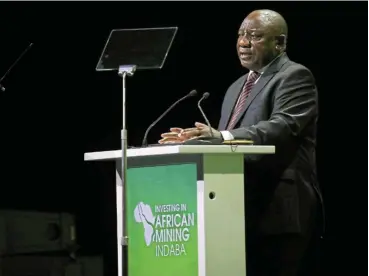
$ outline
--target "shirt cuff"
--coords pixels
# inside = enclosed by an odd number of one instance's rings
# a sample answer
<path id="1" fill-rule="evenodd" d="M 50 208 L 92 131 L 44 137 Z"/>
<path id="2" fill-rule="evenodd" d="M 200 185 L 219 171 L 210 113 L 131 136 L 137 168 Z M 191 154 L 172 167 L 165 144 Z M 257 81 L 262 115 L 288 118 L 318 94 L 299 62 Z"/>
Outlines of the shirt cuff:
<path id="1" fill-rule="evenodd" d="M 223 138 L 223 140 L 234 140 L 234 138 L 232 134 L 228 131 L 220 131 L 221 134 Z"/>

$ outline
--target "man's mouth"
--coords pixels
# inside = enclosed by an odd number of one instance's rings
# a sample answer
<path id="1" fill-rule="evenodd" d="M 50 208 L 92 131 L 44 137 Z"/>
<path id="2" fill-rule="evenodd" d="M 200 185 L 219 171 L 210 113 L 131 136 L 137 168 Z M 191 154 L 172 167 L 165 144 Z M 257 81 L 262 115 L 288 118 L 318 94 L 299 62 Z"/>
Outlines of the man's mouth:
<path id="1" fill-rule="evenodd" d="M 246 58 L 251 56 L 252 54 L 250 50 L 252 49 L 241 48 L 240 47 L 238 51 L 241 58 Z"/>
<path id="2" fill-rule="evenodd" d="M 251 57 L 251 53 L 240 53 L 240 58 L 243 59 Z"/>

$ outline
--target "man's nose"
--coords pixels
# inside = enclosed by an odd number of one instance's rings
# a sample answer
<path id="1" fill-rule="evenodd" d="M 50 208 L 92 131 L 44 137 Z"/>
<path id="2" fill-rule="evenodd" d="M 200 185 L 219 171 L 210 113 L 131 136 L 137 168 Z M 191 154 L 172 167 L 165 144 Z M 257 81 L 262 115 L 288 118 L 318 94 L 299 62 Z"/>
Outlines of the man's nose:
<path id="1" fill-rule="evenodd" d="M 242 47 L 250 47 L 251 45 L 250 41 L 245 37 L 247 36 L 241 36 L 239 39 L 239 45 Z"/>

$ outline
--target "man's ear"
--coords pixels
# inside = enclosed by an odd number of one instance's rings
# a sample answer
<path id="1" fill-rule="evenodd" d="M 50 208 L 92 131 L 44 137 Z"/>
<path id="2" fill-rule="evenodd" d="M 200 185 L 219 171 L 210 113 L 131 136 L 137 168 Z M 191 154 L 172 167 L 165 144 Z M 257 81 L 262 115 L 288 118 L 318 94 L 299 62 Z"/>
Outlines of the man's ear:
<path id="1" fill-rule="evenodd" d="M 286 35 L 282 35 L 284 34 L 280 35 L 276 37 L 276 41 L 277 43 L 276 42 L 277 49 L 284 50 L 286 49 L 287 39 Z"/>

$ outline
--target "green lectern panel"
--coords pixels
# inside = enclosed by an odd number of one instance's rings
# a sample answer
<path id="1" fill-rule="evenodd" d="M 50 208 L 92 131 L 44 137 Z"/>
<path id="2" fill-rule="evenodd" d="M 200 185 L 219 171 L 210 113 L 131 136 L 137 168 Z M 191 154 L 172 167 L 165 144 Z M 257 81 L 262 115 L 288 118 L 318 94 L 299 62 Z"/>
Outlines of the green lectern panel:
<path id="1" fill-rule="evenodd" d="M 185 276 L 198 276 L 199 258 L 199 249 L 198 232 L 202 233 L 204 229 L 198 229 L 198 193 L 201 205 L 203 181 L 198 181 L 197 163 L 188 163 L 186 164 L 166 165 L 129 168 L 127 175 L 127 230 L 129 238 L 128 255 L 128 276 L 144 276 L 149 275 L 172 276 L 176 275 Z"/>

